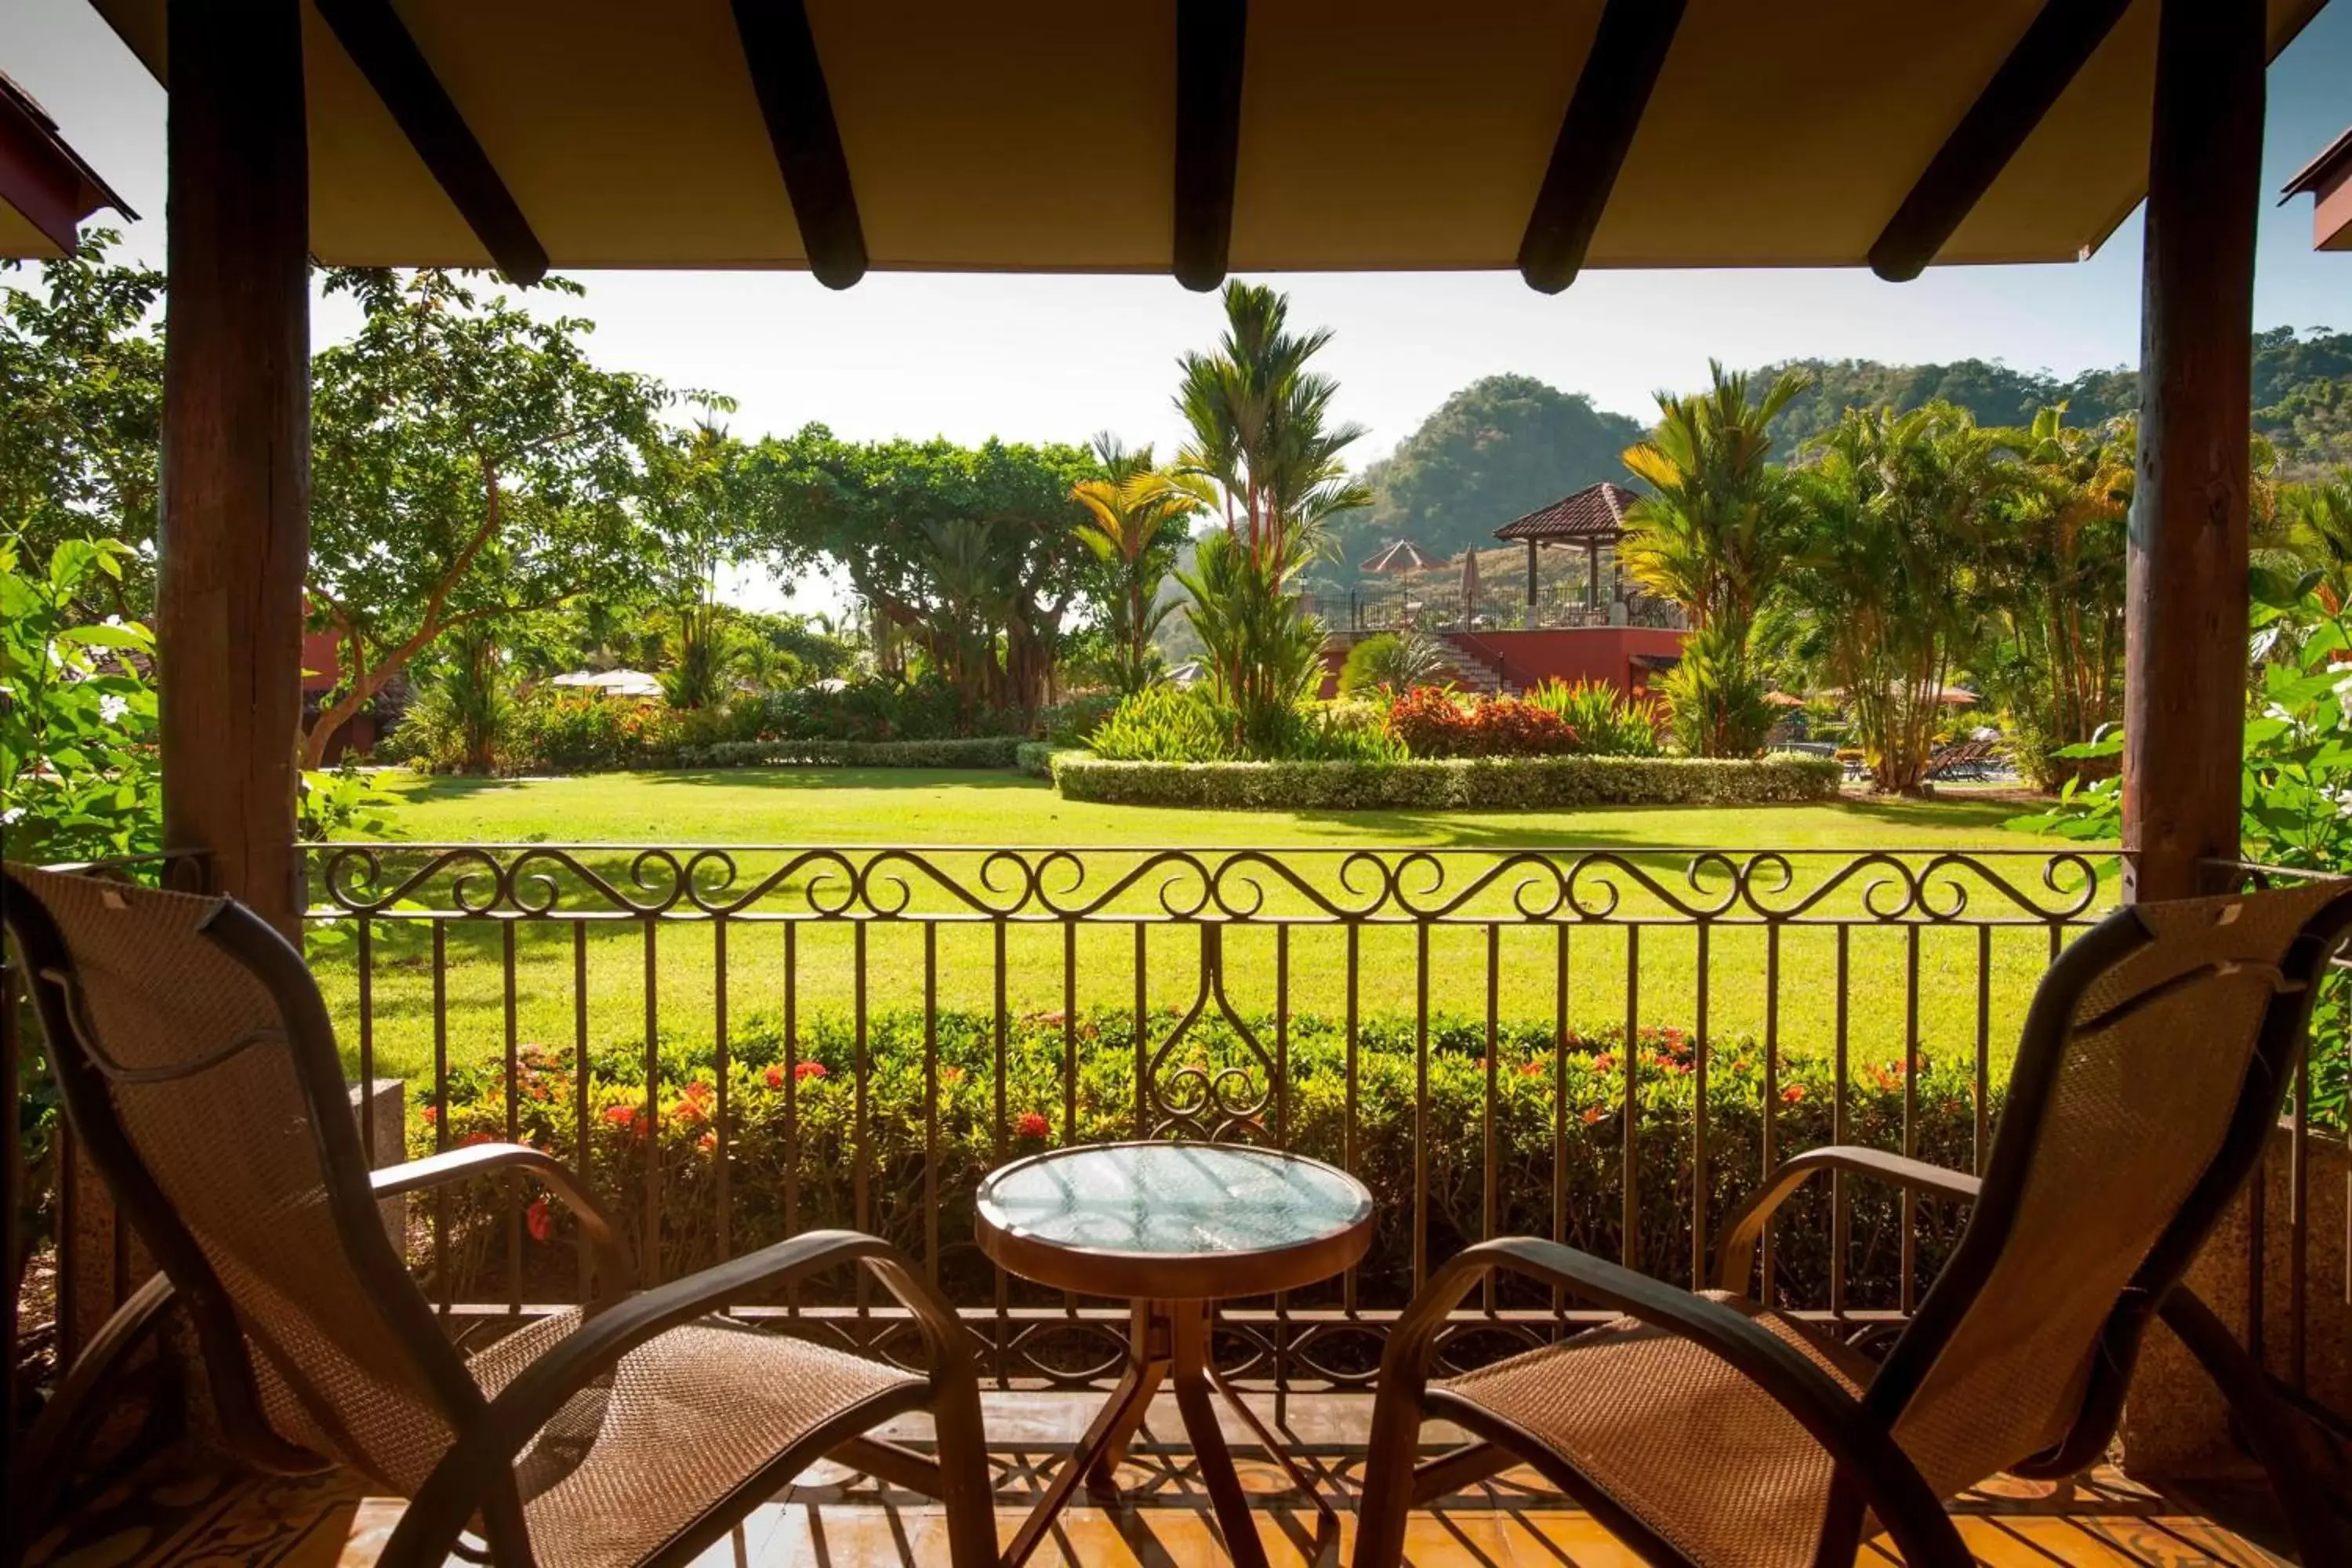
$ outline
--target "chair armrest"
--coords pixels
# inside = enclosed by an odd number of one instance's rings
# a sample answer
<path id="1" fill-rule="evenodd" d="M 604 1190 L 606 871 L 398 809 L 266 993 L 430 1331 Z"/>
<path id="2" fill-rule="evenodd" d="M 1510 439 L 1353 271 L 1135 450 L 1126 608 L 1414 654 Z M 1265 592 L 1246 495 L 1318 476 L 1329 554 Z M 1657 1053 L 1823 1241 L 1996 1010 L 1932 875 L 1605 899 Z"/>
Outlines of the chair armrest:
<path id="1" fill-rule="evenodd" d="M 1754 1267 L 1756 1248 L 1769 1216 L 1814 1173 L 1822 1170 L 1845 1171 L 1959 1201 L 1974 1201 L 1981 1187 L 1978 1177 L 1898 1154 L 1856 1146 L 1830 1146 L 1804 1152 L 1780 1164 L 1762 1188 L 1734 1213 L 1727 1225 L 1717 1255 L 1717 1288 L 1743 1295 Z"/>
<path id="2" fill-rule="evenodd" d="M 913 1274 L 889 1243 L 860 1233 L 836 1230 L 807 1233 L 653 1289 L 633 1293 L 604 1307 L 530 1363 L 463 1429 L 411 1501 L 381 1562 L 437 1561 L 495 1486 L 510 1476 L 515 1457 L 572 1395 L 646 1342 L 754 1291 L 775 1289 L 851 1261 L 866 1264 L 908 1308 L 939 1358 L 933 1383 L 971 1375 L 970 1346 L 950 1309 Z"/>
<path id="3" fill-rule="evenodd" d="M 431 1156 L 375 1171 L 371 1175 L 372 1191 L 381 1199 L 484 1175 L 520 1169 L 553 1192 L 578 1219 L 594 1258 L 599 1296 L 630 1290 L 635 1285 L 635 1273 L 618 1227 L 571 1168 L 543 1150 L 525 1144 L 488 1142 L 447 1150 Z"/>
<path id="4" fill-rule="evenodd" d="M 1498 1268 L 1564 1289 L 1690 1342 L 1720 1360 L 1795 1418 L 1823 1449 L 1895 1538 L 1906 1561 L 1921 1568 L 1968 1568 L 1972 1560 L 1943 1512 L 1940 1500 L 1883 1425 L 1844 1386 L 1799 1350 L 1733 1308 L 1560 1244 L 1531 1237 L 1505 1237 L 1470 1246 L 1433 1276 L 1393 1329 L 1380 1374 L 1383 1386 L 1393 1379 L 1407 1384 L 1418 1402 L 1438 1328 L 1482 1277 Z"/>

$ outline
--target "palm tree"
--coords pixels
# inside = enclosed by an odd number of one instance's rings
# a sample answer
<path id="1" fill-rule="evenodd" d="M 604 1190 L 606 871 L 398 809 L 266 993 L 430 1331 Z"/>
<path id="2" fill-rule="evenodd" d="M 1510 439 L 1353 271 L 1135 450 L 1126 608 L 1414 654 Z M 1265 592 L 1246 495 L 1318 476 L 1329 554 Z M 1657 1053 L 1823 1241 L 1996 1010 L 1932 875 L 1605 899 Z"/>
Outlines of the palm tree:
<path id="1" fill-rule="evenodd" d="M 1651 491 L 1630 510 L 1620 557 L 1628 572 L 1651 591 L 1684 605 L 1697 626 L 1719 626 L 1735 639 L 1744 639 L 1788 554 L 1799 521 L 1784 474 L 1769 461 L 1772 446 L 1769 426 L 1785 405 L 1811 384 L 1805 372 L 1784 370 L 1759 397 L 1752 397 L 1747 373 L 1727 374 L 1711 360 L 1709 392 L 1686 397 L 1659 393 L 1660 422 L 1649 437 L 1623 453 L 1625 465 Z"/>
<path id="2" fill-rule="evenodd" d="M 2302 485 L 2281 486 L 2280 507 L 2289 543 L 2306 566 L 2320 573 L 2319 590 L 2339 612 L 2352 601 L 2352 464 L 2336 465 L 2327 476 Z"/>
<path id="3" fill-rule="evenodd" d="M 1130 694 L 1150 686 L 1156 672 L 1155 634 L 1175 605 L 1160 600 L 1160 587 L 1171 568 L 1184 521 L 1215 499 L 1197 477 L 1166 473 L 1155 468 L 1150 446 L 1132 452 L 1107 433 L 1097 437 L 1095 447 L 1104 476 L 1076 484 L 1071 493 L 1087 510 L 1079 529 L 1082 540 L 1109 571 L 1111 578 L 1106 608 L 1117 659 L 1117 686 L 1122 694 Z"/>

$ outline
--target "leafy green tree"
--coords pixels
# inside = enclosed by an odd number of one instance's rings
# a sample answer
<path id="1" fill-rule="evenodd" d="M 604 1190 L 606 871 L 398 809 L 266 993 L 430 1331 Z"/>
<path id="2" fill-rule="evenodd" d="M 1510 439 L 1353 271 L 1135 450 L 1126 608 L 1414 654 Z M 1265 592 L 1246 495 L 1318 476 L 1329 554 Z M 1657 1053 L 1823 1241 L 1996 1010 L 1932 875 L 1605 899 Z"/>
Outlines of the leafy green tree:
<path id="1" fill-rule="evenodd" d="M 2058 753 L 2088 741 L 2120 714 L 2124 627 L 2125 529 L 2135 481 L 2135 435 L 2130 420 L 2112 419 L 2095 428 L 2066 424 L 2066 404 L 2039 409 L 2029 426 L 1997 435 L 2021 469 L 1992 528 L 1983 565 L 1998 642 L 1977 662 L 1990 689 L 2007 703 L 2015 728 L 2020 768 L 2035 787 L 2053 788 L 2072 771 Z"/>
<path id="2" fill-rule="evenodd" d="M 1659 395 L 1660 421 L 1650 436 L 1623 453 L 1624 465 L 1651 489 L 1629 511 L 1620 558 L 1629 574 L 1652 591 L 1684 605 L 1698 626 L 1717 626 L 1742 642 L 1785 563 L 1801 521 L 1783 471 L 1771 462 L 1771 421 L 1807 384 L 1801 373 L 1785 372 L 1753 397 L 1748 376 L 1710 362 L 1711 390 L 1695 396 Z"/>
<path id="3" fill-rule="evenodd" d="M 970 713 L 982 707 L 1032 711 L 1042 703 L 1067 620 L 1082 603 L 1091 553 L 1079 536 L 1085 508 L 1071 497 L 1076 485 L 1097 475 L 1095 456 L 1075 446 L 1019 446 L 993 440 L 971 449 L 943 440 L 849 443 L 814 424 L 788 438 L 763 441 L 746 458 L 747 536 L 753 551 L 786 571 L 829 560 L 842 568 L 872 612 L 876 660 L 889 669 L 893 643 L 911 641 L 964 696 Z"/>
<path id="4" fill-rule="evenodd" d="M 1087 510 L 1079 535 L 1102 567 L 1102 603 L 1116 689 L 1126 695 L 1143 689 L 1156 679 L 1160 662 L 1155 636 L 1176 605 L 1160 593 L 1186 536 L 1188 520 L 1210 500 L 1197 483 L 1157 468 L 1150 446 L 1131 452 L 1107 432 L 1095 439 L 1103 476 L 1078 482 L 1071 493 Z"/>
<path id="5" fill-rule="evenodd" d="M 47 561 L 67 541 L 111 538 L 134 548 L 109 554 L 111 568 L 85 574 L 78 581 L 119 616 L 144 615 L 152 601 L 161 426 L 163 346 L 158 307 L 165 286 L 161 271 L 110 259 L 120 234 L 100 227 L 87 231 L 77 257 L 41 264 L 39 290 L 0 286 L 0 531 L 15 536 L 29 558 Z M 15 272 L 22 264 L 0 261 L 0 274 Z"/>
<path id="6" fill-rule="evenodd" d="M 365 311 L 358 335 L 314 359 L 310 616 L 342 649 L 341 681 L 309 734 L 306 756 L 314 765 L 333 731 L 367 703 L 393 672 L 450 630 L 476 621 L 507 621 L 587 593 L 625 595 L 644 580 L 650 537 L 631 505 L 667 393 L 650 378 L 596 368 L 584 351 L 592 323 L 576 316 L 534 317 L 501 295 L 479 296 L 461 275 L 438 268 L 400 277 L 385 269 L 332 271 L 328 291 L 352 293 Z M 551 279 L 542 288 L 577 296 L 578 285 Z"/>
<path id="7" fill-rule="evenodd" d="M 1801 648 L 1824 683 L 1843 687 L 1877 789 L 1916 794 L 1945 710 L 1942 696 L 1960 665 L 1974 650 L 1984 623 L 1983 562 L 2023 474 L 2005 458 L 2002 441 L 1955 405 L 1939 404 L 1908 413 L 1853 411 L 1813 447 L 1819 459 L 1801 479 L 1810 529 L 1785 585 L 1809 628 Z"/>
<path id="8" fill-rule="evenodd" d="M 2352 463 L 2347 463 L 2308 483 L 2285 487 L 2280 498 L 2279 514 L 2285 526 L 2286 543 L 2304 563 L 2319 573 L 2318 590 L 2336 611 L 2352 604 Z"/>

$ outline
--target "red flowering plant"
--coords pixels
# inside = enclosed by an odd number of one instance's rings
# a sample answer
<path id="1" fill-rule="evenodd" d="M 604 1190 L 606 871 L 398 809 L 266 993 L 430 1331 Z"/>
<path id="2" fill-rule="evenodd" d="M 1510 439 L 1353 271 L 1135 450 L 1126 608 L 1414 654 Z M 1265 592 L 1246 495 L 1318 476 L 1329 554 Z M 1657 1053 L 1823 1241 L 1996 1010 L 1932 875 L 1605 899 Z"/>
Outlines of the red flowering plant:
<path id="1" fill-rule="evenodd" d="M 1437 688 L 1419 687 L 1409 690 L 1391 705 L 1387 721 L 1390 731 L 1414 758 L 1562 755 L 1579 750 L 1577 732 L 1559 715 L 1544 706 L 1516 697 L 1468 698 Z"/>
<path id="2" fill-rule="evenodd" d="M 739 1020 L 723 1075 L 709 1040 L 664 1041 L 650 1105 L 642 1043 L 620 1039 L 591 1055 L 584 1151 L 572 1062 L 553 1054 L 532 1066 L 548 1092 L 516 1096 L 517 1135 L 584 1168 L 590 1189 L 637 1239 L 652 1184 L 660 1273 L 670 1279 L 719 1259 L 719 1162 L 727 1162 L 727 1246 L 733 1255 L 812 1227 L 862 1227 L 921 1258 L 932 1230 L 923 1194 L 936 1191 L 941 1282 L 954 1299 L 987 1300 L 992 1279 L 971 1247 L 972 1191 L 1001 1163 L 1059 1144 L 1206 1131 L 1167 1121 L 1192 1090 L 1173 1074 L 1235 1068 L 1262 1089 L 1266 1066 L 1226 1023 L 1203 1017 L 1166 1058 L 1148 1123 L 1138 1123 L 1133 1020 L 1114 1008 L 1084 1012 L 1073 1064 L 1063 1021 L 1006 1019 L 1001 1110 L 995 1017 L 984 1011 L 946 1010 L 936 1020 L 938 1056 L 927 1062 L 921 1014 L 887 1009 L 869 1016 L 862 1053 L 852 1019 L 803 1014 L 790 1053 L 772 1018 Z M 1781 1046 L 1767 1093 L 1765 1049 L 1754 1037 L 1644 1026 L 1629 1046 L 1621 1025 L 1580 1029 L 1562 1041 L 1549 1025 L 1434 1016 L 1428 1026 L 1424 1106 L 1414 1019 L 1381 1014 L 1360 1018 L 1353 1069 L 1343 1020 L 1294 1014 L 1287 1025 L 1288 1092 L 1229 1131 L 1265 1143 L 1278 1124 L 1289 1147 L 1338 1163 L 1347 1152 L 1385 1215 L 1412 1213 L 1416 1165 L 1427 1166 L 1432 1257 L 1482 1236 L 1489 1127 L 1496 1142 L 1502 1229 L 1550 1235 L 1555 1180 L 1568 1196 L 1559 1225 L 1572 1243 L 1613 1258 L 1621 1250 L 1629 1062 L 1633 1070 L 1641 1258 L 1660 1268 L 1688 1261 L 1699 1063 L 1706 1079 L 1706 1185 L 1710 1237 L 1761 1176 L 1767 1106 L 1778 1158 L 1830 1142 L 1840 1102 L 1832 1051 L 1812 1039 Z M 526 1300 L 562 1300 L 578 1268 L 566 1210 L 525 1208 L 538 1194 L 486 1182 L 449 1191 L 447 1261 L 455 1300 L 502 1299 L 509 1220 L 522 1226 Z M 1966 1167 L 1973 1152 L 1975 1091 L 1965 1054 L 1928 1055 L 1917 1066 L 1912 1139 L 1922 1158 Z M 420 1105 L 410 1128 L 412 1153 L 507 1132 L 503 1070 L 496 1062 L 452 1073 L 440 1106 Z M 1854 1041 L 1843 1107 L 1845 1142 L 1904 1148 L 1904 1080 L 1884 1043 Z M 1852 1186 L 1848 1300 L 1859 1307 L 1895 1300 L 1901 1227 L 1891 1194 Z M 1776 1250 L 1782 1298 L 1806 1306 L 1826 1300 L 1830 1189 L 1816 1183 L 1790 1200 Z M 1411 1294 L 1412 1238 L 1402 1225 L 1384 1226 L 1359 1276 L 1368 1303 L 1396 1306 Z M 1945 1255 L 1959 1215 L 1923 1204 L 1916 1219 L 1923 1279 Z M 1145 1032 L 1165 1042 L 1178 1017 L 1156 1011 Z"/>

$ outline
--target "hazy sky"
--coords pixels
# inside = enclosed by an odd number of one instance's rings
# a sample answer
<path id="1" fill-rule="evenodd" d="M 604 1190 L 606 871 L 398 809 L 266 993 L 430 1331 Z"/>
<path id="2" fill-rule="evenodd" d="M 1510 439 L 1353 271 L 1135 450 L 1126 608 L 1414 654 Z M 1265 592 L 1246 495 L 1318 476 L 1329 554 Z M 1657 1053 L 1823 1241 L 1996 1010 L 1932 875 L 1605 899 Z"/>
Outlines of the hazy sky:
<path id="1" fill-rule="evenodd" d="M 2136 216 L 2089 261 L 2076 265 L 1932 269 L 1916 282 L 1890 286 L 1860 270 L 1588 272 L 1561 296 L 1537 295 L 1514 274 L 1289 274 L 1294 319 L 1336 330 L 1323 364 L 1341 383 L 1337 412 L 1369 427 L 1359 460 L 1382 454 L 1455 389 L 1483 374 L 1517 371 L 1591 396 L 1601 406 L 1647 417 L 1653 391 L 1700 380 L 1710 355 L 1738 366 L 1803 355 L 1911 362 L 1975 356 L 2063 374 L 2137 359 L 2141 227 Z M 583 273 L 600 361 L 738 398 L 732 428 L 750 437 L 821 420 L 843 436 L 1083 440 L 1098 428 L 1172 448 L 1179 430 L 1170 405 L 1175 355 L 1214 338 L 1217 306 L 1165 279 L 875 274 L 837 294 L 798 273 Z M 67 137 L 146 218 L 130 230 L 131 249 L 160 261 L 163 247 L 163 94 L 83 0 L 0 0 L 0 66 L 45 105 Z M 2272 69 L 2263 182 L 2270 194 L 2352 121 L 2352 0 L 2326 8 Z M 2352 327 L 2352 257 L 2311 251 L 2309 197 L 2280 208 L 2264 195 L 2255 314 L 2261 325 Z M 349 330 L 349 316 L 322 309 L 314 324 L 322 342 Z"/>

